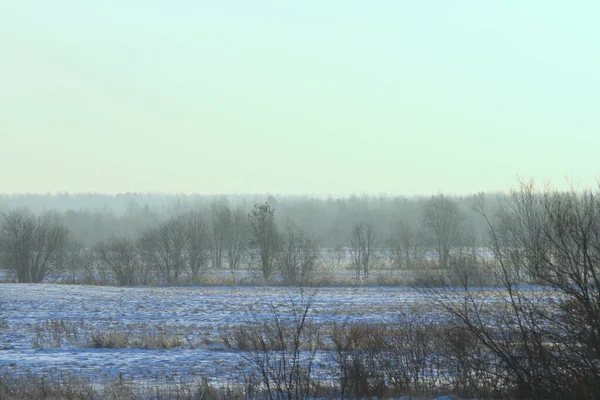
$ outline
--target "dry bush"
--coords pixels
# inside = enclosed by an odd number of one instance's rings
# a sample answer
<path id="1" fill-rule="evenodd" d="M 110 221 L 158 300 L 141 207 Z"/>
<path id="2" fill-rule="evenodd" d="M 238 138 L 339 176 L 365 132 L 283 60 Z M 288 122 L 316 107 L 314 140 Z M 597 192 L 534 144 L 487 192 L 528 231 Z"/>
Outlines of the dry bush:
<path id="1" fill-rule="evenodd" d="M 501 393 L 503 382 L 501 368 L 492 352 L 487 349 L 470 330 L 461 325 L 451 324 L 440 333 L 443 364 L 447 366 L 449 373 L 444 375 L 445 383 L 452 392 L 461 396 L 469 398 L 476 397 L 493 397 Z"/>
<path id="2" fill-rule="evenodd" d="M 7 329 L 8 329 L 9 325 L 8 321 L 5 319 L 4 314 L 4 310 L 6 309 L 6 305 L 4 301 L 2 300 L 0 300 L 0 331 Z"/>
<path id="3" fill-rule="evenodd" d="M 59 348 L 68 343 L 75 345 L 79 345 L 81 341 L 81 330 L 86 326 L 82 320 L 75 322 L 59 319 L 47 319 L 42 323 L 34 325 L 34 337 L 32 340 L 32 346 L 35 348 Z"/>
<path id="4" fill-rule="evenodd" d="M 479 351 L 483 349 L 469 331 L 449 325 L 434 324 L 404 314 L 394 323 L 380 323 L 348 322 L 341 324 L 334 324 L 331 331 L 331 337 L 334 347 L 334 369 L 331 374 L 336 378 L 341 398 L 361 398 L 398 396 L 403 395 L 431 395 L 448 392 L 470 396 L 482 396 L 493 392 L 493 386 L 498 383 L 492 376 L 482 373 L 479 363 L 485 362 L 487 353 Z"/>
<path id="5" fill-rule="evenodd" d="M 246 385 L 257 395 L 268 399 L 293 398 L 306 398 L 314 394 L 318 387 L 315 383 L 313 367 L 316 352 L 321 344 L 320 336 L 321 330 L 320 326 L 312 321 L 309 316 L 314 299 L 314 295 L 305 296 L 302 292 L 299 300 L 289 299 L 289 313 L 282 314 L 274 305 L 269 305 L 270 313 L 269 320 L 265 322 L 256 324 L 251 330 L 240 326 L 222 338 L 227 347 L 246 351 L 240 355 L 251 368 L 251 372 L 245 376 Z"/>
<path id="6" fill-rule="evenodd" d="M 226 348 L 234 350 L 247 351 L 254 351 L 258 350 L 271 351 L 281 351 L 292 346 L 289 342 L 296 334 L 296 327 L 287 321 L 280 324 L 273 324 L 271 320 L 258 325 L 247 325 L 239 326 L 221 334 L 221 339 Z M 312 321 L 306 321 L 304 329 L 308 336 L 319 330 L 319 326 Z M 310 350 L 314 345 L 318 347 L 320 343 L 314 343 L 311 341 L 302 341 L 300 350 Z"/>
<path id="7" fill-rule="evenodd" d="M 114 349 L 125 348 L 129 347 L 130 339 L 130 335 L 125 333 L 119 332 L 108 332 L 102 333 L 92 334 L 90 337 L 89 346 L 96 348 L 107 348 Z"/>
<path id="8" fill-rule="evenodd" d="M 184 347 L 184 342 L 178 337 L 165 334 L 156 334 L 154 335 L 144 336 L 134 341 L 132 347 L 146 349 L 169 349 L 180 348 Z"/>
<path id="9" fill-rule="evenodd" d="M 398 286 L 403 286 L 407 285 L 408 281 L 407 277 L 404 275 L 400 276 L 396 274 L 391 274 L 390 271 L 370 275 L 363 283 L 370 285 L 381 286 L 391 286 L 389 287 Z"/>
<path id="10" fill-rule="evenodd" d="M 341 395 L 355 398 L 378 396 L 378 397 L 414 393 L 432 393 L 439 389 L 438 372 L 444 368 L 436 357 L 443 350 L 439 341 L 440 333 L 438 327 L 424 324 L 418 321 L 401 319 L 393 324 L 378 324 L 359 322 L 355 323 L 335 324 L 332 330 L 332 339 L 335 350 L 334 359 L 337 369 L 334 374 L 338 377 Z"/>
<path id="11" fill-rule="evenodd" d="M 532 183 L 524 183 L 502 203 L 494 220 L 487 216 L 482 205 L 478 210 L 488 223 L 490 230 L 490 249 L 495 255 L 490 267 L 501 287 L 493 289 L 490 295 L 495 298 L 496 308 L 484 307 L 480 297 L 465 284 L 459 288 L 444 288 L 431 291 L 441 299 L 440 303 L 477 342 L 483 356 L 470 358 L 477 363 L 471 368 L 485 378 L 493 377 L 491 388 L 506 397 L 537 399 L 596 399 L 600 397 L 600 193 L 588 191 L 559 192 L 547 189 L 538 193 Z M 539 286 L 523 285 L 533 283 Z"/>
<path id="12" fill-rule="evenodd" d="M 374 389 L 380 389 L 382 375 L 375 373 L 378 371 L 375 365 L 374 355 L 380 351 L 381 340 L 379 336 L 381 327 L 372 324 L 360 323 L 346 323 L 342 324 L 334 324 L 330 335 L 334 346 L 334 361 L 337 368 L 332 374 L 337 379 L 342 398 L 349 396 L 357 398 L 370 397 L 374 395 L 381 395 L 381 393 L 373 393 Z"/>
<path id="13" fill-rule="evenodd" d="M 95 399 L 110 400 L 145 400 L 149 399 L 162 400 L 189 400 L 193 399 L 204 400 L 231 400 L 254 398 L 245 396 L 243 388 L 236 385 L 212 385 L 204 378 L 159 384 L 154 384 L 127 379 L 121 374 L 112 380 L 95 382 L 89 378 L 68 374 L 63 374 L 56 376 L 38 376 L 28 374 L 16 377 L 12 377 L 0 375 L 0 399 L 5 400 L 41 399 L 56 400 L 60 399 L 79 400 L 91 400 Z"/>
<path id="14" fill-rule="evenodd" d="M 31 375 L 26 375 L 22 376 L 0 376 L 0 399 L 5 400 L 40 399 L 60 399 L 83 400 L 101 398 L 92 384 L 88 379 L 70 375 L 62 375 L 50 378 Z"/>
<path id="15" fill-rule="evenodd" d="M 132 333 L 126 332 L 113 332 L 98 333 L 92 334 L 89 339 L 88 346 L 96 348 L 108 348 L 112 349 L 127 348 L 150 349 L 171 349 L 184 347 L 185 342 L 175 335 L 171 335 L 164 333 L 154 333 L 144 334 L 137 336 Z"/>
<path id="16" fill-rule="evenodd" d="M 495 285 L 498 283 L 496 275 L 491 272 L 485 262 L 475 255 L 471 254 L 449 255 L 447 269 L 440 269 L 434 266 L 428 266 L 418 270 L 413 271 L 408 280 L 411 286 L 419 288 L 463 286 L 477 287 Z"/>

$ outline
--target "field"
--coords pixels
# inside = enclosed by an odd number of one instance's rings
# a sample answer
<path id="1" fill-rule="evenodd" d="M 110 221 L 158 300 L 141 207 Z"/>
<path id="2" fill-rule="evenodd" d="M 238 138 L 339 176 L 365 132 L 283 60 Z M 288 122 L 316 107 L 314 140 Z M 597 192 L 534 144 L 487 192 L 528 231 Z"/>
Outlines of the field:
<path id="1" fill-rule="evenodd" d="M 366 326 L 369 331 L 352 331 L 359 334 L 355 354 L 372 351 L 361 368 L 374 361 L 380 365 L 397 365 L 387 375 L 407 378 L 406 383 L 395 383 L 400 395 L 409 392 L 445 394 L 463 380 L 454 364 L 460 347 L 447 347 L 455 338 L 448 324 L 449 316 L 437 300 L 452 298 L 460 301 L 464 293 L 450 288 L 433 292 L 406 287 L 369 286 L 359 287 L 323 287 L 301 291 L 297 288 L 273 287 L 190 286 L 124 288 L 58 284 L 6 284 L 0 284 L 0 380 L 26 378 L 28 383 L 37 376 L 54 382 L 81 378 L 101 387 L 124 379 L 141 388 L 169 387 L 187 382 L 205 382 L 213 387 L 244 387 L 263 361 L 272 362 L 282 354 L 276 346 L 261 355 L 250 348 L 232 346 L 228 340 L 234 332 L 242 333 L 273 326 L 275 315 L 283 321 L 291 321 L 307 300 L 311 298 L 310 323 L 320 326 L 318 344 L 309 351 L 301 349 L 299 356 L 304 364 L 311 358 L 313 380 L 331 388 L 340 380 L 340 351 L 333 344 L 332 333 L 336 326 Z M 507 293 L 498 288 L 481 287 L 470 289 L 472 298 L 482 306 L 494 311 L 505 303 Z M 522 287 L 531 297 L 552 299 L 552 295 L 541 287 Z M 372 342 L 370 337 L 376 337 L 379 342 Z M 146 393 L 135 398 L 148 398 Z"/>
<path id="2" fill-rule="evenodd" d="M 115 376 L 121 373 L 126 376 L 157 381 L 198 374 L 214 379 L 222 379 L 236 373 L 241 360 L 239 351 L 230 351 L 222 344 L 221 335 L 232 327 L 252 324 L 270 317 L 270 304 L 284 314 L 292 299 L 298 300 L 298 289 L 278 288 L 203 287 L 122 288 L 44 284 L 34 285 L 2 284 L 0 288 L 1 317 L 4 322 L 0 334 L 0 368 L 17 373 L 51 374 L 58 372 L 68 372 L 98 376 Z M 354 288 L 317 288 L 312 315 L 319 323 L 346 320 L 379 322 L 395 320 L 401 311 L 409 311 L 416 307 L 429 313 L 432 318 L 437 315 L 431 299 L 413 289 L 380 287 Z M 166 349 L 141 348 L 142 344 L 125 348 L 95 348 L 89 337 L 106 332 L 128 334 L 138 338 L 159 336 L 178 339 L 177 345 Z"/>

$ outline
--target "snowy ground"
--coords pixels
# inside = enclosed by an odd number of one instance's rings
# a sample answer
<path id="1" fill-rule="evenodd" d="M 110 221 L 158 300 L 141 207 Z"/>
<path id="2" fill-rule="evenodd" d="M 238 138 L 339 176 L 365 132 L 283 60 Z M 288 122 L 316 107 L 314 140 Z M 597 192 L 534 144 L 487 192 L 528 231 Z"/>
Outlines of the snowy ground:
<path id="1" fill-rule="evenodd" d="M 186 376 L 200 375 L 226 380 L 239 375 L 240 353 L 225 349 L 219 335 L 235 325 L 245 325 L 269 318 L 269 304 L 273 305 L 284 314 L 292 299 L 298 300 L 299 291 L 292 288 L 212 287 L 164 287 L 130 288 L 60 285 L 50 284 L 0 284 L 0 372 L 17 373 L 27 372 L 49 374 L 60 372 L 83 374 L 95 377 L 113 377 L 121 373 L 128 377 L 156 381 L 174 380 Z M 434 321 L 442 317 L 432 298 L 414 289 L 402 287 L 317 288 L 312 315 L 319 322 L 352 320 L 375 321 L 394 321 L 401 311 L 410 315 L 416 308 Z M 186 343 L 182 348 L 160 350 L 136 349 L 92 349 L 86 339 L 90 334 L 107 331 L 123 331 L 143 334 L 149 332 L 166 332 L 176 335 Z M 65 340 L 59 348 L 35 348 L 35 328 L 48 319 L 69 322 L 79 330 L 79 340 Z M 481 289 L 482 299 L 487 291 Z"/>

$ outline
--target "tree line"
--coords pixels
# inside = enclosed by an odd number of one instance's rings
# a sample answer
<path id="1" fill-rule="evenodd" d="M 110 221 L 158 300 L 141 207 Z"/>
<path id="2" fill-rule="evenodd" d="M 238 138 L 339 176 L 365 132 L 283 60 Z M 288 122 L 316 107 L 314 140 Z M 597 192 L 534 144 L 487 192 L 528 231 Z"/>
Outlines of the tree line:
<path id="1" fill-rule="evenodd" d="M 416 227 L 399 219 L 395 236 L 384 236 L 377 224 L 367 220 L 353 224 L 347 233 L 349 263 L 358 277 L 369 273 L 373 262 L 389 256 L 389 265 L 429 267 L 430 271 L 452 271 L 453 282 L 445 279 L 421 290 L 431 295 L 448 318 L 434 326 L 401 318 L 392 325 L 344 324 L 331 330 L 342 396 L 388 395 L 390 389 L 434 389 L 445 383 L 466 397 L 547 399 L 597 399 L 600 394 L 600 189 L 559 191 L 548 188 L 538 192 L 531 182 L 524 182 L 491 208 L 484 197 L 477 197 L 472 209 L 487 225 L 487 234 L 478 246 L 491 253 L 491 257 L 477 256 L 469 244 L 471 240 L 466 217 L 455 199 L 442 195 L 433 196 L 423 203 L 418 215 L 420 225 Z M 182 214 L 150 229 L 136 240 L 104 241 L 91 249 L 99 255 L 104 245 L 107 259 L 123 251 L 129 264 L 146 266 L 151 277 L 164 266 L 160 278 L 173 277 L 177 267 L 192 275 L 189 264 L 198 260 L 193 250 L 195 230 L 200 222 L 207 245 L 204 255 L 207 265 L 220 259 L 228 264 L 227 248 L 213 245 L 215 238 L 228 237 L 229 229 L 212 229 L 216 216 L 231 214 L 215 204 L 212 213 Z M 266 281 L 276 274 L 285 276 L 287 266 L 296 280 L 319 264 L 323 256 L 312 251 L 321 248 L 314 236 L 293 225 L 281 225 L 276 222 L 276 209 L 267 203 L 255 204 L 248 212 L 236 210 L 246 238 L 243 252 Z M 318 385 L 311 386 L 310 366 L 308 374 L 282 373 L 280 358 L 272 357 L 271 350 L 283 351 L 283 360 L 301 360 L 295 356 L 300 348 L 316 352 L 320 332 L 307 316 L 310 310 L 310 302 L 291 313 L 297 317 L 289 326 L 280 323 L 279 314 L 274 313 L 274 328 L 266 325 L 232 336 L 234 348 L 249 342 L 253 365 L 263 372 L 263 380 L 275 379 L 274 392 L 282 387 L 288 392 L 318 390 Z M 23 281 L 44 275 L 44 269 L 53 265 L 70 235 L 56 215 L 35 216 L 14 211 L 5 215 L 0 234 L 4 265 L 26 265 L 29 269 L 15 272 Z M 484 270 L 496 277 L 495 286 L 473 289 L 474 268 Z M 439 381 L 439 368 L 451 370 L 447 380 Z M 144 252 L 144 243 L 150 244 L 152 263 Z M 392 239 L 401 244 L 396 248 L 381 243 Z M 142 273 L 136 273 L 134 279 L 141 279 Z M 285 380 L 289 386 L 276 386 Z"/>
<path id="2" fill-rule="evenodd" d="M 328 334 L 333 345 L 336 393 L 334 397 L 346 398 L 395 397 L 409 393 L 427 393 L 431 395 L 447 390 L 464 398 L 557 399 L 600 399 L 600 189 L 558 191 L 548 186 L 538 191 L 532 182 L 521 182 L 520 186 L 508 193 L 495 210 L 491 211 L 482 196 L 472 209 L 489 226 L 482 246 L 492 255 L 488 257 L 472 257 L 457 240 L 464 234 L 461 228 L 463 217 L 452 200 L 442 195 L 431 197 L 421 210 L 422 228 L 432 236 L 435 253 L 432 261 L 440 271 L 451 269 L 453 281 L 445 279 L 420 289 L 436 303 L 439 318 L 432 318 L 415 308 L 400 313 L 397 320 L 379 323 L 345 321 L 325 328 L 313 321 L 310 314 L 312 298 L 289 312 L 288 323 L 275 309 L 269 325 L 261 320 L 256 329 L 240 329 L 227 337 L 233 348 L 248 350 L 247 362 L 255 368 L 266 387 L 267 398 L 318 397 L 321 387 L 312 368 L 313 358 L 296 358 L 297 351 L 316 352 L 324 336 Z M 377 241 L 377 226 L 367 224 L 356 224 L 350 234 L 357 269 L 369 263 L 371 244 Z M 472 287 L 474 262 L 480 268 L 495 277 L 495 286 Z M 280 357 L 273 357 L 272 349 L 277 350 Z"/>
<path id="3" fill-rule="evenodd" d="M 54 273 L 61 273 L 70 282 L 113 282 L 122 286 L 202 282 L 209 271 L 230 274 L 230 280 L 235 282 L 245 271 L 255 272 L 264 284 L 274 281 L 290 285 L 307 285 L 315 282 L 315 278 L 325 271 L 353 270 L 357 281 L 367 278 L 373 269 L 413 270 L 437 265 L 438 269 L 449 269 L 451 253 L 468 245 L 474 247 L 476 237 L 468 223 L 467 214 L 454 199 L 439 193 L 422 203 L 416 220 L 400 217 L 385 224 L 376 224 L 376 218 L 364 217 L 351 225 L 345 233 L 343 244 L 329 248 L 325 237 L 289 218 L 284 221 L 277 218 L 275 199 L 257 203 L 248 211 L 240 206 L 232 208 L 226 201 L 214 202 L 205 208 L 184 211 L 147 226 L 136 235 L 117 234 L 89 243 L 69 227 L 68 218 L 73 213 L 43 212 L 37 216 L 25 209 L 16 209 L 3 214 L 0 230 L 1 265 L 19 282 L 42 282 Z"/>
<path id="4" fill-rule="evenodd" d="M 276 210 L 275 223 L 282 228 L 290 221 L 303 230 L 314 234 L 321 240 L 324 247 L 348 247 L 348 234 L 355 224 L 367 221 L 376 225 L 383 237 L 389 236 L 395 229 L 395 224 L 400 220 L 417 229 L 421 223 L 421 211 L 431 196 L 363 196 L 355 195 L 343 198 L 298 196 L 262 195 L 222 195 L 214 196 L 142 194 L 128 193 L 114 196 L 97 194 L 19 195 L 0 195 L 0 214 L 5 214 L 17 209 L 38 215 L 50 212 L 57 214 L 61 221 L 77 239 L 87 245 L 91 245 L 114 236 L 139 237 L 148 227 L 153 227 L 170 218 L 192 211 L 207 212 L 213 204 L 224 204 L 233 210 L 242 209 L 247 214 L 254 205 L 266 202 Z M 452 196 L 465 218 L 465 224 L 479 237 L 485 234 L 486 224 L 470 210 L 479 195 Z M 490 208 L 497 203 L 503 194 L 487 193 L 485 197 Z"/>

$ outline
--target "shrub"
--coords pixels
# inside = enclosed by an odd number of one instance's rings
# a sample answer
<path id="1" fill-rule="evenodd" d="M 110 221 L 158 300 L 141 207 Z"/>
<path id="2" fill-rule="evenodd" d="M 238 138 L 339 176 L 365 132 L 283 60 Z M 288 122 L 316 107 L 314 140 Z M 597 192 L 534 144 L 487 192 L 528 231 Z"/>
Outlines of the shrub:
<path id="1" fill-rule="evenodd" d="M 114 379 L 92 383 L 91 379 L 70 374 L 63 374 L 56 376 L 47 376 L 43 377 L 27 374 L 17 377 L 0 376 L 0 399 L 5 400 L 40 399 L 57 399 L 86 400 L 90 399 L 117 400 L 127 399 L 136 400 L 156 399 L 183 400 L 195 399 L 210 400 L 247 399 L 244 389 L 238 386 L 221 385 L 213 386 L 204 378 L 185 381 L 156 384 L 141 382 L 126 378 L 121 374 Z"/>
<path id="2" fill-rule="evenodd" d="M 28 374 L 27 375 L 12 377 L 0 376 L 0 399 L 6 400 L 37 399 L 61 399 L 84 400 L 98 398 L 98 394 L 92 384 L 88 379 L 79 377 L 72 375 L 60 375 L 52 378 L 36 376 Z"/>
<path id="3" fill-rule="evenodd" d="M 265 398 L 273 399 L 290 398 L 306 398 L 315 393 L 317 387 L 314 383 L 313 368 L 315 354 L 320 344 L 321 328 L 309 318 L 314 296 L 306 296 L 302 294 L 299 303 L 290 298 L 290 314 L 282 315 L 271 303 L 269 320 L 250 329 L 237 328 L 230 334 L 223 337 L 225 345 L 230 348 L 243 349 L 247 351 L 241 355 L 253 371 L 245 377 L 246 382 L 255 390 L 256 384 L 260 381 L 260 391 Z"/>
<path id="4" fill-rule="evenodd" d="M 477 373 L 475 359 L 484 359 L 484 353 L 477 353 L 482 348 L 468 331 L 450 325 L 432 324 L 411 315 L 401 315 L 399 319 L 393 323 L 346 322 L 341 324 L 334 324 L 331 330 L 331 337 L 334 348 L 334 369 L 331 373 L 337 380 L 341 397 L 359 398 L 399 396 L 410 394 L 431 395 L 448 391 L 475 396 L 490 393 L 488 376 Z"/>
<path id="5" fill-rule="evenodd" d="M 89 346 L 96 348 L 108 348 L 113 349 L 128 348 L 151 349 L 171 349 L 184 347 L 184 341 L 174 335 L 169 335 L 165 333 L 154 333 L 135 337 L 132 333 L 122 332 L 106 332 L 100 333 L 92 334 L 89 341 Z"/>
<path id="6" fill-rule="evenodd" d="M 105 333 L 92 334 L 90 338 L 90 346 L 96 348 L 108 348 L 112 349 L 125 348 L 129 347 L 130 340 L 130 336 L 126 333 L 114 332 L 107 332 Z"/>
<path id="7" fill-rule="evenodd" d="M 59 348 L 67 342 L 74 344 L 78 344 L 80 337 L 80 331 L 84 324 L 83 320 L 75 322 L 59 319 L 46 319 L 43 323 L 34 325 L 34 337 L 32 341 L 32 346 L 35 348 Z"/>

